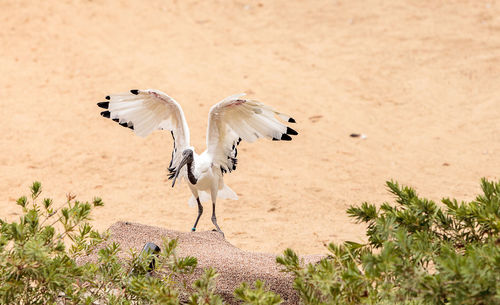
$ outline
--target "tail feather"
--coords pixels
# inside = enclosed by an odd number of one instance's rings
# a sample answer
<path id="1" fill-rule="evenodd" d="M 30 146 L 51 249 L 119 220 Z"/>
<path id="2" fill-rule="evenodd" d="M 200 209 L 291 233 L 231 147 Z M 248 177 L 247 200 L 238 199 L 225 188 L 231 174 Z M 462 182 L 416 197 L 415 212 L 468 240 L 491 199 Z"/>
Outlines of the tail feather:
<path id="1" fill-rule="evenodd" d="M 222 199 L 225 199 L 238 200 L 238 197 L 234 191 L 226 185 L 225 186 L 225 183 L 223 188 L 219 190 L 217 195 Z"/>
<path id="2" fill-rule="evenodd" d="M 218 190 L 217 197 L 223 199 L 239 200 L 238 199 L 238 197 L 235 192 L 226 185 L 224 185 L 222 189 Z M 209 193 L 204 191 L 198 191 L 200 202 L 209 202 L 211 201 L 211 197 Z M 192 195 L 188 202 L 189 206 L 193 207 L 197 206 L 196 198 Z"/>

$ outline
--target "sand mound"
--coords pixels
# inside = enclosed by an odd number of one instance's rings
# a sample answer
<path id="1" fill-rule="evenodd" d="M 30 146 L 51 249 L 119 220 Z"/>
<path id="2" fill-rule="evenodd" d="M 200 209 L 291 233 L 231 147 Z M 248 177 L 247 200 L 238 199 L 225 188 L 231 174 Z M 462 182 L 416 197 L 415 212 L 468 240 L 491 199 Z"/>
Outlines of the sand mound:
<path id="1" fill-rule="evenodd" d="M 253 283 L 258 279 L 263 280 L 270 289 L 283 297 L 285 304 L 298 304 L 298 296 L 292 288 L 293 277 L 288 274 L 280 272 L 280 268 L 275 262 L 276 255 L 265 253 L 257 253 L 240 250 L 229 243 L 218 233 L 213 231 L 195 232 L 179 232 L 166 229 L 127 222 L 117 222 L 110 227 L 109 231 L 111 235 L 110 242 L 118 242 L 121 246 L 122 250 L 127 251 L 132 248 L 140 251 L 146 242 L 152 242 L 160 246 L 164 237 L 171 239 L 178 238 L 177 253 L 179 257 L 188 256 L 194 256 L 199 260 L 194 274 L 189 277 L 188 282 L 191 283 L 203 274 L 205 269 L 211 267 L 215 268 L 219 274 L 217 281 L 217 293 L 231 304 L 236 303 L 232 293 L 242 282 Z M 309 255 L 302 257 L 306 263 L 319 261 L 322 256 L 318 255 Z M 96 256 L 90 256 L 83 261 L 93 260 Z"/>

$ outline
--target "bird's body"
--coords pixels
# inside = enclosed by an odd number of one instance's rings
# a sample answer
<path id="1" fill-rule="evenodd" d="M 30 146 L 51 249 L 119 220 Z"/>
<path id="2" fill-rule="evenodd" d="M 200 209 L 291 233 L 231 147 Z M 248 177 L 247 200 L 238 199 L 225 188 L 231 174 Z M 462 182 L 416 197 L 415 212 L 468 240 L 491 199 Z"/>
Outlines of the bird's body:
<path id="1" fill-rule="evenodd" d="M 237 159 L 237 147 L 242 140 L 252 142 L 259 138 L 268 138 L 274 140 L 291 140 L 290 135 L 297 135 L 296 131 L 278 121 L 276 116 L 286 121 L 295 123 L 294 119 L 271 108 L 257 101 L 242 99 L 243 94 L 233 95 L 216 104 L 210 109 L 207 133 L 207 149 L 200 154 L 196 153 L 194 149 L 189 143 L 190 139 L 188 126 L 182 109 L 178 103 L 167 95 L 157 90 L 132 90 L 128 93 L 106 96 L 107 101 L 98 103 L 99 107 L 109 109 L 100 113 L 105 117 L 111 118 L 122 126 L 133 129 L 138 136 L 145 137 L 155 130 L 160 129 L 170 130 L 174 141 L 171 161 L 168 169 L 170 173 L 169 179 L 173 179 L 172 188 L 177 179 L 185 179 L 193 195 L 189 201 L 190 205 L 198 205 L 198 216 L 192 230 L 195 231 L 199 219 L 203 211 L 202 202 L 211 201 L 213 205 L 212 221 L 219 232 L 223 233 L 217 224 L 215 213 L 215 205 L 217 197 L 237 200 L 236 194 L 223 182 L 223 175 L 236 169 Z"/>
<path id="2" fill-rule="evenodd" d="M 197 181 L 196 185 L 192 183 L 188 178 L 187 180 L 188 185 L 193 195 L 190 201 L 190 205 L 196 204 L 195 198 L 199 197 L 201 192 L 208 194 L 213 192 L 217 192 L 224 187 L 223 176 L 221 169 L 216 167 L 212 164 L 211 159 L 206 150 L 200 155 L 195 152 L 193 152 L 194 161 L 192 167 L 193 168 L 192 172 Z M 202 195 L 204 199 L 200 201 L 202 202 L 207 201 L 207 197 Z"/>

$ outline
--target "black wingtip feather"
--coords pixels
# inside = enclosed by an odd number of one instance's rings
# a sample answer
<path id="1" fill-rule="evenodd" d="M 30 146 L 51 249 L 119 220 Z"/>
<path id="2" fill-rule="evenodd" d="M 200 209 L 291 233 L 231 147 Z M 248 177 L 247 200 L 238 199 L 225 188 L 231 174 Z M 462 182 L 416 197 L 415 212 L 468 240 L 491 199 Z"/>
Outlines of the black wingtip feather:
<path id="1" fill-rule="evenodd" d="M 222 175 L 223 174 L 227 173 L 227 170 L 225 169 L 221 166 L 220 167 Z"/>
<path id="2" fill-rule="evenodd" d="M 281 139 L 281 140 L 288 141 L 292 140 L 292 139 L 289 135 L 285 134 L 282 134 Z"/>
<path id="3" fill-rule="evenodd" d="M 96 104 L 101 108 L 106 109 L 110 108 L 109 107 L 109 102 L 100 102 Z"/>
<path id="4" fill-rule="evenodd" d="M 139 94 L 139 90 L 137 89 L 134 89 L 130 90 L 131 93 L 135 95 L 138 95 Z"/>
<path id="5" fill-rule="evenodd" d="M 119 119 L 117 118 L 111 119 L 115 122 L 119 122 Z"/>
<path id="6" fill-rule="evenodd" d="M 134 130 L 134 126 L 132 125 L 127 127 L 130 128 L 128 129 Z"/>
<path id="7" fill-rule="evenodd" d="M 273 137 L 272 140 L 275 141 L 279 141 L 279 139 Z"/>
<path id="8" fill-rule="evenodd" d="M 110 100 L 110 96 L 109 95 L 105 97 L 106 100 Z"/>
<path id="9" fill-rule="evenodd" d="M 286 134 L 291 135 L 298 135 L 298 132 L 293 129 L 289 127 L 287 127 L 287 129 Z"/>
<path id="10" fill-rule="evenodd" d="M 289 118 L 288 122 L 292 123 L 296 123 L 295 119 L 293 118 Z"/>
<path id="11" fill-rule="evenodd" d="M 100 113 L 102 114 L 101 115 L 106 118 L 110 118 L 110 112 L 108 111 L 104 111 Z"/>
<path id="12" fill-rule="evenodd" d="M 124 127 L 128 127 L 128 123 L 119 123 L 120 126 Z"/>

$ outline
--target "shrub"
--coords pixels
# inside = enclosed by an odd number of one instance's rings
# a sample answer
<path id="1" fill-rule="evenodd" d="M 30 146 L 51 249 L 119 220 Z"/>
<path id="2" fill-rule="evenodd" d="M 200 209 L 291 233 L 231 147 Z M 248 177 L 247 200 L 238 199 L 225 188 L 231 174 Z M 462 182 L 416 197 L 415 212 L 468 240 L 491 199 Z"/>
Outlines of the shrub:
<path id="1" fill-rule="evenodd" d="M 359 222 L 367 224 L 368 243 L 364 244 L 349 242 L 338 245 L 331 243 L 328 247 L 330 255 L 316 264 L 303 266 L 295 252 L 288 249 L 277 260 L 284 270 L 295 275 L 294 287 L 299 292 L 302 302 L 308 304 L 500 304 L 500 182 L 490 182 L 483 179 L 481 183 L 482 193 L 470 202 L 459 202 L 447 198 L 442 200 L 443 205 L 439 206 L 431 200 L 419 197 L 412 188 L 401 186 L 394 182 L 387 183 L 390 192 L 395 195 L 396 205 L 385 203 L 378 208 L 372 204 L 364 203 L 359 206 L 351 206 L 347 212 Z"/>
<path id="2" fill-rule="evenodd" d="M 23 213 L 18 222 L 7 222 L 0 219 L 0 304 L 178 304 L 183 300 L 188 300 L 189 304 L 223 304 L 222 298 L 215 294 L 215 279 L 218 273 L 210 269 L 189 288 L 181 275 L 193 273 L 198 261 L 193 257 L 177 258 L 175 251 L 177 240 L 164 240 L 161 253 L 151 253 L 147 251 L 135 252 L 131 250 L 129 259 L 119 259 L 120 246 L 115 243 L 105 243 L 107 235 L 95 231 L 89 223 L 92 208 L 102 206 L 104 202 L 99 198 L 94 198 L 91 203 L 77 201 L 74 195 L 68 194 L 65 204 L 55 209 L 51 198 L 39 199 L 42 190 L 40 182 L 34 182 L 30 189 L 31 193 L 30 197 L 23 196 L 17 200 L 17 204 L 22 207 Z M 97 250 L 97 262 L 77 264 L 77 259 Z M 258 286 L 255 293 L 248 286 L 240 291 L 245 295 L 252 294 L 257 295 L 269 293 Z M 151 270 L 153 257 L 155 268 Z M 260 304 L 255 302 L 248 304 Z"/>
<path id="3" fill-rule="evenodd" d="M 469 203 L 446 198 L 440 206 L 430 200 L 419 197 L 412 188 L 401 186 L 394 182 L 387 183 L 390 192 L 395 195 L 395 204 L 384 203 L 379 207 L 367 203 L 350 207 L 347 212 L 358 221 L 367 224 L 367 243 L 345 242 L 341 245 L 329 244 L 329 256 L 315 264 L 304 265 L 293 250 L 287 249 L 277 260 L 284 270 L 295 275 L 294 286 L 304 304 L 500 304 L 500 184 L 483 179 L 481 183 L 482 193 Z M 128 259 L 119 258 L 120 245 L 106 242 L 107 235 L 95 231 L 89 223 L 92 208 L 104 205 L 100 198 L 94 198 L 91 203 L 78 201 L 70 193 L 62 206 L 54 208 L 52 199 L 40 199 L 41 184 L 35 181 L 30 189 L 31 196 L 17 199 L 17 203 L 24 211 L 18 222 L 0 221 L 0 304 L 133 304 L 224 304 L 223 299 L 215 293 L 216 270 L 208 269 L 190 288 L 181 275 L 193 273 L 198 261 L 193 257 L 176 257 L 177 240 L 164 240 L 161 253 L 131 251 Z M 273 305 L 282 303 L 281 297 L 264 288 L 264 283 L 258 280 L 252 288 L 244 282 L 235 291 L 235 298 L 245 304 Z M 97 250 L 97 261 L 83 264 L 76 261 L 81 257 L 89 254 Z"/>

